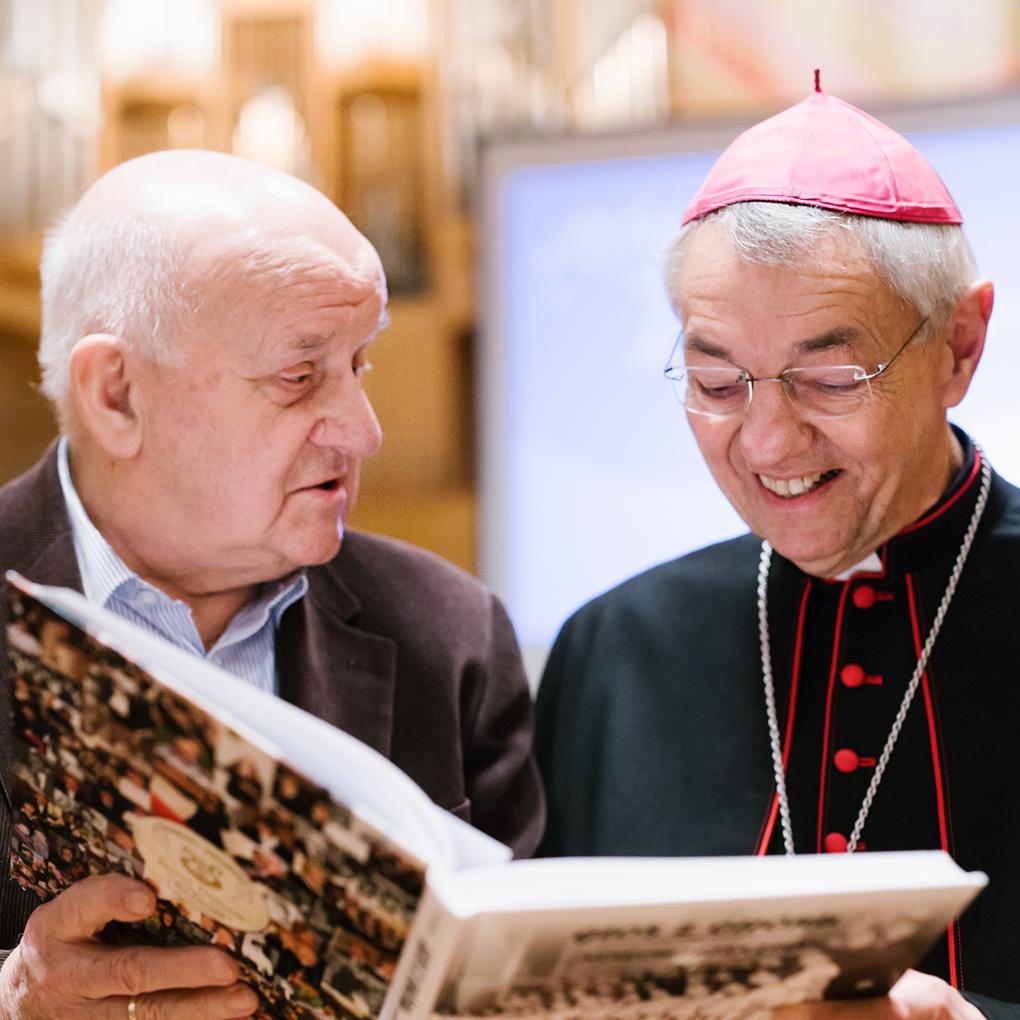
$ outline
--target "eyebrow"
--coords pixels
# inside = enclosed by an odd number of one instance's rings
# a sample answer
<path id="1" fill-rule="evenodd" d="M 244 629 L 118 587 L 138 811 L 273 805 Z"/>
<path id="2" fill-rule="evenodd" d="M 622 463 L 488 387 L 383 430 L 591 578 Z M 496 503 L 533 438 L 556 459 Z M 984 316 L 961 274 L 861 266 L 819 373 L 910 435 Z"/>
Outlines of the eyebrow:
<path id="1" fill-rule="evenodd" d="M 316 356 L 330 344 L 330 337 L 322 334 L 302 334 L 287 340 L 276 347 L 273 354 L 276 359 L 284 358 L 289 359 L 294 357 L 303 358 Z"/>
<path id="2" fill-rule="evenodd" d="M 320 348 L 327 342 L 324 336 L 316 334 L 300 336 L 289 348 L 303 353 L 305 352 L 314 351 Z"/>
<path id="3" fill-rule="evenodd" d="M 288 345 L 290 349 L 303 353 L 315 351 L 327 344 L 329 338 L 319 334 L 309 334 L 300 337 L 292 344 Z M 382 307 L 376 329 L 376 333 L 380 332 L 390 326 L 390 316 L 387 306 Z M 374 339 L 374 336 L 369 339 Z"/>
<path id="4" fill-rule="evenodd" d="M 837 347 L 849 346 L 863 337 L 861 331 L 854 327 L 838 327 L 817 337 L 806 340 L 797 344 L 795 350 L 799 354 L 813 353 L 831 349 Z"/>
<path id="5" fill-rule="evenodd" d="M 818 336 L 801 341 L 795 345 L 793 356 L 819 352 L 838 347 L 848 346 L 861 338 L 861 331 L 854 327 L 837 327 Z M 726 348 L 709 340 L 695 332 L 684 337 L 685 349 L 723 360 L 732 361 L 731 352 Z"/>

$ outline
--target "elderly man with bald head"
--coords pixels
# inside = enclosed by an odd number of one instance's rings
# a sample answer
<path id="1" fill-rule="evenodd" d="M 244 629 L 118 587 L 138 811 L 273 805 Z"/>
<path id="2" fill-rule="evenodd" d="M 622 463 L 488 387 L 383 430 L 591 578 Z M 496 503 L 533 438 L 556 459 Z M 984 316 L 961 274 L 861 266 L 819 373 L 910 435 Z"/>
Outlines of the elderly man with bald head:
<path id="1" fill-rule="evenodd" d="M 530 700 L 512 630 L 501 605 L 474 580 L 425 552 L 392 541 L 343 531 L 357 493 L 360 462 L 378 449 L 382 432 L 362 384 L 371 346 L 385 319 L 385 278 L 374 248 L 327 198 L 297 179 L 233 157 L 202 152 L 167 152 L 132 160 L 101 178 L 47 238 L 43 259 L 42 389 L 56 406 L 63 434 L 34 469 L 0 489 L 0 570 L 15 569 L 36 582 L 67 586 L 347 731 L 389 756 L 440 804 L 526 854 L 541 833 L 542 802 L 530 753 Z M 140 920 L 156 908 L 149 887 L 120 876 L 87 878 L 42 907 L 8 880 L 6 860 L 0 860 L 0 951 L 0 1018 L 221 1018 L 249 1016 L 258 1006 L 230 958 L 209 947 L 173 950 L 103 947 L 94 936 L 110 920 Z M 0 846 L 10 838 L 7 684 L 2 683 Z"/>

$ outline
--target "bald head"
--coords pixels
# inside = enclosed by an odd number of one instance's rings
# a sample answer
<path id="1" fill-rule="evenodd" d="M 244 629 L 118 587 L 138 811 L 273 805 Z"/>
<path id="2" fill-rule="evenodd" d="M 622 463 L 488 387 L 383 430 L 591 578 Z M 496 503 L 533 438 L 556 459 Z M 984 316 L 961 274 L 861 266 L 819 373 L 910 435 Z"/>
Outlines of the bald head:
<path id="1" fill-rule="evenodd" d="M 329 199 L 302 181 L 268 167 L 225 154 L 193 150 L 174 150 L 147 155 L 121 164 L 96 181 L 63 220 L 47 236 L 42 262 L 43 326 L 40 350 L 44 392 L 64 415 L 67 411 L 70 354 L 78 340 L 92 334 L 109 334 L 159 362 L 172 362 L 179 354 L 180 337 L 191 332 L 210 290 L 225 284 L 228 269 L 285 278 L 291 273 L 329 272 L 340 304 L 357 304 L 374 294 L 385 304 L 385 281 L 376 251 Z"/>
<path id="2" fill-rule="evenodd" d="M 168 150 L 124 162 L 97 180 L 86 192 L 76 207 L 76 214 L 86 219 L 135 216 L 158 220 L 183 239 L 235 233 L 268 239 L 311 237 L 321 242 L 351 264 L 368 263 L 379 266 L 371 246 L 327 197 L 303 181 L 279 171 L 232 155 L 199 150 Z"/>

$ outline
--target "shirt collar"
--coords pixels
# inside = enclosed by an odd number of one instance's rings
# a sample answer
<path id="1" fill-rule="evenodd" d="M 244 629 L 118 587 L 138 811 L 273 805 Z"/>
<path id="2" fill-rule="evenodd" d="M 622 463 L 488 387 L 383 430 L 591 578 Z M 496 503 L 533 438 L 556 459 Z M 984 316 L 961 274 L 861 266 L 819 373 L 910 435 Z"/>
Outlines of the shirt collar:
<path id="1" fill-rule="evenodd" d="M 125 584 L 139 579 L 123 561 L 100 533 L 89 517 L 74 486 L 70 473 L 67 436 L 61 436 L 58 446 L 58 475 L 70 522 L 74 547 L 82 580 L 83 592 L 89 601 L 102 607 L 106 607 L 111 597 Z"/>
<path id="2" fill-rule="evenodd" d="M 883 568 L 882 560 L 877 551 L 870 554 L 870 555 L 857 564 L 833 576 L 830 580 L 839 581 L 846 580 L 859 573 L 880 573 Z"/>
<path id="3" fill-rule="evenodd" d="M 242 641 L 262 628 L 270 619 L 274 633 L 278 627 L 283 614 L 289 606 L 304 596 L 308 588 L 308 581 L 304 571 L 297 571 L 282 578 L 262 584 L 255 598 L 248 602 L 233 618 L 228 629 L 217 643 L 217 647 Z"/>

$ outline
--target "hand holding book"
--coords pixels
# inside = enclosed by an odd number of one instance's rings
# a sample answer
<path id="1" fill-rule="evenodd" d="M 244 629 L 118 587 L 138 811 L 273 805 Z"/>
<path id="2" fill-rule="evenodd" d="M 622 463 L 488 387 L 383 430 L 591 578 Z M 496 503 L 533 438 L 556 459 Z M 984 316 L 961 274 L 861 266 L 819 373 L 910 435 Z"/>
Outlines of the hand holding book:
<path id="1" fill-rule="evenodd" d="M 95 934 L 112 921 L 137 922 L 155 912 L 157 899 L 146 884 L 117 874 L 83 878 L 33 913 L 23 939 L 0 972 L 0 1018 L 59 1017 L 65 1019 L 130 1016 L 128 1005 L 145 996 L 148 1015 L 216 1020 L 251 1016 L 259 1005 L 255 993 L 238 981 L 239 966 L 220 950 L 198 946 L 171 949 L 106 946 L 96 941 Z"/>
<path id="2" fill-rule="evenodd" d="M 781 1007 L 775 1010 L 772 1020 L 985 1020 L 982 1013 L 942 980 L 913 970 L 907 970 L 886 997 L 865 999 L 854 1002 L 812 1003 Z"/>

